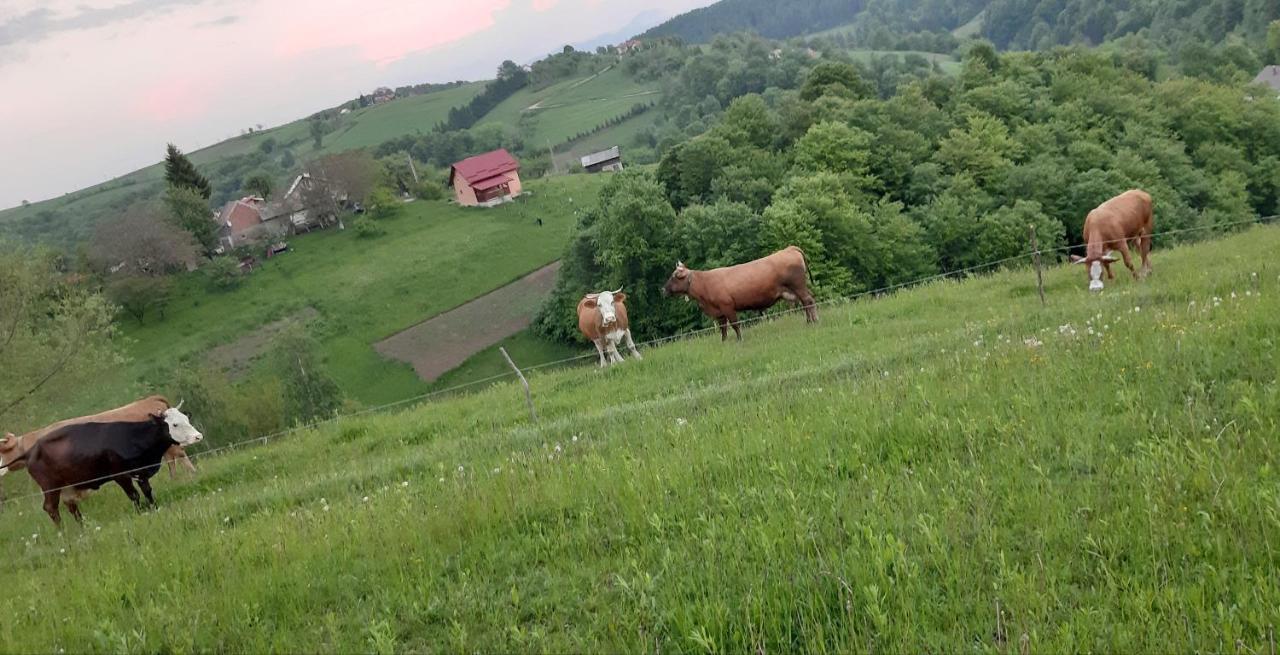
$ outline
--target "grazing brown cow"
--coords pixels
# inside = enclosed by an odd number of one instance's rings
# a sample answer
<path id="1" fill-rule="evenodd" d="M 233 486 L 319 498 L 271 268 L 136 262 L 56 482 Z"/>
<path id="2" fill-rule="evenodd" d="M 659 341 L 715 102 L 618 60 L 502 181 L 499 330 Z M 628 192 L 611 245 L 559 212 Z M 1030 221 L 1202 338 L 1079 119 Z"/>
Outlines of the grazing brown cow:
<path id="1" fill-rule="evenodd" d="M 613 363 L 621 363 L 623 359 L 617 349 L 618 343 L 625 339 L 630 351 L 636 359 L 643 359 L 637 349 L 630 332 L 628 316 L 625 305 L 626 296 L 619 288 L 616 292 L 605 291 L 584 296 L 577 306 L 579 327 L 583 335 L 595 345 L 599 355 L 599 364 L 601 368 Z"/>
<path id="2" fill-rule="evenodd" d="M 174 445 L 190 445 L 202 440 L 202 435 L 178 409 L 170 408 L 139 421 L 73 423 L 47 433 L 15 461 L 22 462 L 43 492 L 45 510 L 56 525 L 60 526 L 59 501 L 64 502 L 78 522 L 83 521 L 77 504 L 84 496 L 108 482 L 116 482 L 140 510 L 141 506 L 135 480 L 151 506 L 155 504 L 149 480 L 160 468 L 164 454 Z"/>
<path id="3" fill-rule="evenodd" d="M 1149 257 L 1152 242 L 1153 224 L 1152 199 L 1148 193 L 1137 189 L 1127 191 L 1101 204 L 1087 215 L 1084 225 L 1083 236 L 1086 246 L 1086 257 L 1072 256 L 1073 263 L 1088 265 L 1089 290 L 1094 292 L 1103 290 L 1102 273 L 1104 269 L 1108 280 L 1115 279 L 1109 264 L 1117 260 L 1109 253 L 1113 249 L 1119 250 L 1125 264 L 1137 280 L 1152 272 Z M 1131 241 L 1138 250 L 1142 260 L 1141 270 L 1135 269 L 1129 250 Z"/>
<path id="4" fill-rule="evenodd" d="M 22 461 L 13 462 L 30 449 L 38 441 L 54 431 L 72 424 L 93 422 L 136 421 L 146 420 L 149 416 L 162 413 L 172 406 L 164 396 L 154 395 L 133 402 L 127 405 L 93 415 L 64 420 L 19 436 L 8 433 L 0 442 L 0 470 L 0 475 L 4 475 L 8 470 L 24 468 Z M 181 446 L 175 444 L 165 453 L 164 460 L 168 465 L 170 478 L 174 479 L 176 471 L 176 463 L 180 461 L 188 472 L 195 473 L 196 469 Z"/>
<path id="5" fill-rule="evenodd" d="M 741 311 L 769 309 L 781 299 L 803 305 L 806 315 L 806 322 L 818 322 L 814 298 L 807 288 L 806 280 L 809 273 L 804 253 L 796 246 L 789 247 L 748 263 L 705 271 L 689 270 L 681 261 L 663 288 L 664 293 L 670 295 L 686 295 L 696 301 L 704 313 L 719 323 L 723 341 L 727 339 L 727 326 L 732 325 L 737 338 L 742 339 L 737 313 Z"/>

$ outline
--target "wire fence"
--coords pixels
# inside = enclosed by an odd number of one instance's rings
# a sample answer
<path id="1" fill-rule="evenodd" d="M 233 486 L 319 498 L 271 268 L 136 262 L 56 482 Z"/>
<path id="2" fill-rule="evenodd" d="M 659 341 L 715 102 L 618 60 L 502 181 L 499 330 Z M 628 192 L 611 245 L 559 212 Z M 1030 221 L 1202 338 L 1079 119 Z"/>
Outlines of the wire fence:
<path id="1" fill-rule="evenodd" d="M 518 376 L 513 370 L 392 402 L 334 416 L 210 449 L 188 454 L 191 459 L 203 459 L 249 446 L 265 444 L 272 440 L 302 431 L 317 428 L 346 419 L 354 418 L 426 401 L 481 385 Z M 811 307 L 825 307 L 853 302 L 860 299 L 881 296 L 901 289 L 996 268 L 1017 261 L 1048 253 L 1067 252 L 1079 246 L 1062 246 L 1048 249 L 1041 248 L 983 263 L 843 296 L 835 297 L 814 303 Z M 149 465 L 35 493 L 17 496 L 0 500 L 0 507 L 22 500 L 26 500 L 76 487 L 109 482 L 121 476 L 129 476 L 156 468 L 160 465 Z M 1280 219 L 1280 214 L 1253 219 L 1153 233 L 1152 237 L 1220 230 L 1247 225 L 1261 225 Z M 711 326 L 636 343 L 637 346 L 651 347 L 693 338 L 719 330 L 721 326 Z M 804 307 L 798 306 L 740 319 L 735 323 L 740 327 L 790 314 L 804 311 Z M 527 372 L 559 366 L 598 357 L 597 353 L 588 353 L 520 368 Z"/>

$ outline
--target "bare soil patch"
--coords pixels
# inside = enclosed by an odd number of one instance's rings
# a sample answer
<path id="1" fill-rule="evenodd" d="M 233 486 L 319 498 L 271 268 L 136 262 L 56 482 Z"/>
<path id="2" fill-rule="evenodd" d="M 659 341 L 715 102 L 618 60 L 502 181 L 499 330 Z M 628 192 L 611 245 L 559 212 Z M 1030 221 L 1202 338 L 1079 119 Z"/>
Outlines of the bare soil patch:
<path id="1" fill-rule="evenodd" d="M 374 345 L 375 350 L 385 357 L 411 364 L 421 379 L 432 382 L 448 371 L 460 365 L 472 355 L 526 328 L 530 323 L 539 306 L 550 293 L 555 282 L 561 263 L 556 261 L 518 280 L 458 307 L 400 332 Z"/>

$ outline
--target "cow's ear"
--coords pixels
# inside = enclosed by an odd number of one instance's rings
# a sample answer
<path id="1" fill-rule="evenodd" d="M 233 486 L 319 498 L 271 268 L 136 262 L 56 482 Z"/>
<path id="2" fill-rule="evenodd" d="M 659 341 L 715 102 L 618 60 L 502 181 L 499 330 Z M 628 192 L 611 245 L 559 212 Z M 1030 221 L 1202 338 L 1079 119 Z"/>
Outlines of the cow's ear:
<path id="1" fill-rule="evenodd" d="M 1108 254 L 1101 258 L 1101 261 L 1109 263 L 1113 263 L 1119 260 L 1118 258 L 1111 254 Z"/>
<path id="2" fill-rule="evenodd" d="M 593 308 L 597 307 L 596 297 L 590 297 L 590 296 L 585 299 L 585 306 L 589 308 Z"/>
<path id="3" fill-rule="evenodd" d="M 626 294 L 619 292 L 614 294 L 614 303 L 624 303 L 626 299 Z"/>
<path id="4" fill-rule="evenodd" d="M 1078 255 L 1070 255 L 1070 260 L 1072 264 L 1081 264 L 1085 262 L 1085 258 Z"/>

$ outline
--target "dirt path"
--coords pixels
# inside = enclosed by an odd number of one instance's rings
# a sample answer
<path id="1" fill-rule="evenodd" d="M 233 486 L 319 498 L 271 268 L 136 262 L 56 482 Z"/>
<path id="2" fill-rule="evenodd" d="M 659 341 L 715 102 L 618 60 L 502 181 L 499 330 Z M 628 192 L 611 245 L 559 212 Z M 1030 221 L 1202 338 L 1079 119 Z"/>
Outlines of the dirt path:
<path id="1" fill-rule="evenodd" d="M 460 365 L 470 356 L 528 327 L 538 307 L 549 294 L 557 277 L 561 262 L 557 261 L 516 281 L 449 311 L 400 332 L 373 345 L 376 351 L 386 357 L 411 364 L 423 381 L 432 382 L 448 371 Z"/>
<path id="2" fill-rule="evenodd" d="M 265 352 L 275 337 L 293 324 L 306 325 L 319 316 L 319 312 L 312 307 L 306 307 L 290 315 L 262 326 L 232 342 L 215 347 L 207 353 L 206 358 L 211 365 L 227 372 L 231 380 L 239 380 L 249 372 L 253 360 Z"/>

